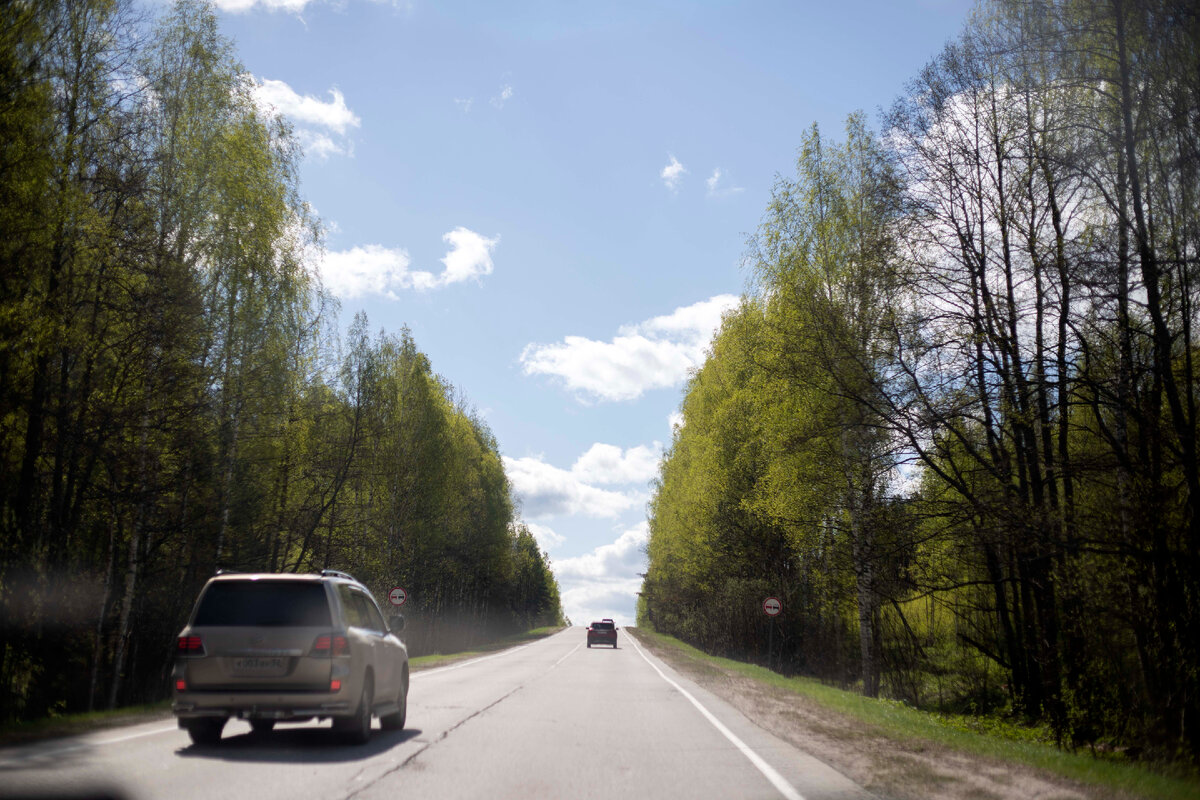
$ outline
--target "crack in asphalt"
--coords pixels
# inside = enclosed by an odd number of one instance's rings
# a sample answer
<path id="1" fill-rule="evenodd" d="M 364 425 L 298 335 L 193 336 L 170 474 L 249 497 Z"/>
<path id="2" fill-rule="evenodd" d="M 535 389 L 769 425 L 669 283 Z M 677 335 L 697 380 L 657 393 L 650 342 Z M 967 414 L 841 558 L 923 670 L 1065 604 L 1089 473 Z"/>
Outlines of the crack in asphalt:
<path id="1" fill-rule="evenodd" d="M 398 764 L 377 775 L 374 779 L 344 796 L 343 800 L 351 800 L 363 792 L 379 783 L 384 779 L 402 770 L 428 749 L 448 738 L 450 734 L 475 718 L 483 714 L 547 675 L 578 650 L 581 645 L 577 646 L 542 672 L 515 686 L 506 693 L 487 705 L 473 712 L 442 732 L 434 739 L 429 741 Z M 357 780 L 366 772 L 365 767 L 353 780 Z"/>

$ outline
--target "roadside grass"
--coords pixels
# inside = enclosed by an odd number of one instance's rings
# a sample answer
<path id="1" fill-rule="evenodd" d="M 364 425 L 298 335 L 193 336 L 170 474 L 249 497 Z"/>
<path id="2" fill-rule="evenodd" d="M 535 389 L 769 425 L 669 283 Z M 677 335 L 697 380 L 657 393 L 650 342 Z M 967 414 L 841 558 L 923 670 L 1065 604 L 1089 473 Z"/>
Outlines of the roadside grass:
<path id="1" fill-rule="evenodd" d="M 26 722 L 0 724 L 0 746 L 4 746 L 82 734 L 105 729 L 171 718 L 171 700 L 164 700 L 156 703 L 110 710 L 58 715 Z M 434 654 L 411 659 L 410 666 L 413 672 L 475 657 L 546 637 L 559 631 L 561 627 L 543 627 L 505 638 L 468 652 L 448 654 Z"/>
<path id="2" fill-rule="evenodd" d="M 786 677 L 759 666 L 708 655 L 679 640 L 642 628 L 632 629 L 638 636 L 652 641 L 664 651 L 703 669 L 721 668 L 810 699 L 827 708 L 871 726 L 878 733 L 904 743 L 917 738 L 982 757 L 1032 767 L 1119 795 L 1150 800 L 1196 800 L 1200 795 L 1200 774 L 1184 766 L 1135 763 L 1117 755 L 1096 757 L 1089 751 L 1070 752 L 1045 741 L 1046 730 L 1024 727 L 995 717 L 975 717 L 920 711 L 898 701 L 875 700 L 803 677 Z"/>

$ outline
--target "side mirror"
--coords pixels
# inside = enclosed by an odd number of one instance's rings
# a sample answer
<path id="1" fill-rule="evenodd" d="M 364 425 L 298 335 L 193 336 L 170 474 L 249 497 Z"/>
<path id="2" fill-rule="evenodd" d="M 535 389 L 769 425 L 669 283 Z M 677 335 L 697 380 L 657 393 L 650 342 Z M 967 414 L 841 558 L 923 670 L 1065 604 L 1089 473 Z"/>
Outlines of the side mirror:
<path id="1" fill-rule="evenodd" d="M 405 626 L 405 620 L 404 616 L 400 614 L 390 616 L 389 621 L 389 630 L 392 632 L 399 632 L 404 630 Z"/>

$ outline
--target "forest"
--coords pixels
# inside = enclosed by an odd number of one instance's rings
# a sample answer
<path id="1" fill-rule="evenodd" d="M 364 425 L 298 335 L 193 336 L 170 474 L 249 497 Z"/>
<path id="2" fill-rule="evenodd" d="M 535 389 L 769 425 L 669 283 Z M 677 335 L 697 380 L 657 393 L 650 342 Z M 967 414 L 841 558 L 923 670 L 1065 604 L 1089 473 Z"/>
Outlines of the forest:
<path id="1" fill-rule="evenodd" d="M 302 199 L 297 175 L 301 154 L 288 121 L 255 104 L 250 79 L 204 0 L 182 0 L 150 17 L 125 0 L 5 0 L 0 28 L 0 671 L 0 723 L 166 698 L 174 640 L 200 588 L 216 570 L 307 572 L 328 568 L 349 571 L 382 599 L 395 584 L 408 590 L 406 639 L 412 655 L 460 648 L 534 627 L 564 623 L 558 587 L 542 550 L 518 515 L 494 436 L 458 390 L 437 374 L 408 331 L 374 333 L 361 313 L 343 338 L 337 300 L 324 290 L 314 265 L 322 247 L 322 225 Z"/>
<path id="2" fill-rule="evenodd" d="M 692 378 L 650 502 L 649 565 L 639 601 L 639 622 L 712 651 L 924 708 L 1040 724 L 1062 745 L 1145 758 L 1200 760 L 1200 471 L 1196 329 L 1200 266 L 1200 6 L 1181 0 L 990 0 L 979 5 L 962 33 L 909 82 L 873 132 L 864 114 L 850 115 L 843 135 L 832 139 L 814 125 L 800 140 L 794 176 L 779 176 L 764 216 L 745 253 L 747 289 Z M 773 595 L 783 612 L 768 618 L 761 604 Z"/>

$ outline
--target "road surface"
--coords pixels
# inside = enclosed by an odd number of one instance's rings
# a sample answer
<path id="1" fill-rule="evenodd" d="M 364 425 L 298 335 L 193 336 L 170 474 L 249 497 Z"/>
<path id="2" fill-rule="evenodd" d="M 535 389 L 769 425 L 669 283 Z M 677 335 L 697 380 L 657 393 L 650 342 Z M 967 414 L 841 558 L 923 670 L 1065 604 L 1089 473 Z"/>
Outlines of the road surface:
<path id="1" fill-rule="evenodd" d="M 0 796 L 42 795 L 85 797 L 99 789 L 126 800 L 354 798 L 362 800 L 413 798 L 779 798 L 810 800 L 865 800 L 872 796 L 829 767 L 761 729 L 736 710 L 672 670 L 622 630 L 619 649 L 585 647 L 585 630 L 573 627 L 550 637 L 481 658 L 413 673 L 406 730 L 394 733 L 375 729 L 369 745 L 354 747 L 334 742 L 327 723 L 285 726 L 264 737 L 252 737 L 247 723 L 230 721 L 219 746 L 197 747 L 169 719 L 72 738 L 0 750 Z"/>

